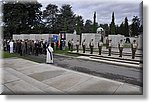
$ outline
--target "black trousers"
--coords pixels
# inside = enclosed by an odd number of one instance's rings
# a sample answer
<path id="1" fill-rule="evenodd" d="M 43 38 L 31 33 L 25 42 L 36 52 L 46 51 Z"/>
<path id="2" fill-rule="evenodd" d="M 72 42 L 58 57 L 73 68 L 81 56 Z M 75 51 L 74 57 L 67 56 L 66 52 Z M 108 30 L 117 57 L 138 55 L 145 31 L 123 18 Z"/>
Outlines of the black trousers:
<path id="1" fill-rule="evenodd" d="M 102 47 L 99 47 L 99 55 L 101 55 L 101 53 Z"/>
<path id="2" fill-rule="evenodd" d="M 133 48 L 132 51 L 132 59 L 135 59 L 136 48 Z"/>
<path id="3" fill-rule="evenodd" d="M 107 56 L 111 56 L 111 47 L 107 48 L 109 49 L 109 55 Z"/>
<path id="4" fill-rule="evenodd" d="M 85 53 L 85 45 L 81 46 L 83 47 L 83 53 Z"/>
<path id="5" fill-rule="evenodd" d="M 119 49 L 120 56 L 118 57 L 122 57 L 122 53 L 123 49 L 121 46 Z"/>
<path id="6" fill-rule="evenodd" d="M 77 47 L 77 54 L 79 51 L 79 46 L 77 44 L 76 49 Z"/>
<path id="7" fill-rule="evenodd" d="M 93 47 L 91 45 L 90 50 L 90 54 L 93 54 Z"/>

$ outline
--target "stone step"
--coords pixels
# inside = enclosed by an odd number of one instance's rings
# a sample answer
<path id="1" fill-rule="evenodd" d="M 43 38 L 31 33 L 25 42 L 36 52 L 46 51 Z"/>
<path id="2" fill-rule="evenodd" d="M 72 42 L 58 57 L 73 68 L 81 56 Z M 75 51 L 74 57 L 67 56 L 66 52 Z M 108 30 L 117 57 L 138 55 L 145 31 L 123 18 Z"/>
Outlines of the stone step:
<path id="1" fill-rule="evenodd" d="M 110 58 L 100 57 L 90 56 L 90 58 L 98 59 L 103 60 L 112 61 L 116 62 L 123 63 L 135 64 L 139 64 L 140 62 L 133 61 L 122 59 L 118 59 Z"/>

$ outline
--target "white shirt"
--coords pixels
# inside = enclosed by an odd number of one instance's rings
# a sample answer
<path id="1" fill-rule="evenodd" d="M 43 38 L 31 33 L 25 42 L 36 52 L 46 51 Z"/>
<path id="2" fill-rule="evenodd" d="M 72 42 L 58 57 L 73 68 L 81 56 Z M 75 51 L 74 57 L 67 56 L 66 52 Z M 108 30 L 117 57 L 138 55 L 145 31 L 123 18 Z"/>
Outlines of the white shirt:
<path id="1" fill-rule="evenodd" d="M 112 45 L 111 41 L 110 43 L 109 41 L 109 47 L 113 46 Z"/>
<path id="2" fill-rule="evenodd" d="M 71 41 L 71 45 L 75 44 L 74 43 L 74 41 Z"/>
<path id="3" fill-rule="evenodd" d="M 13 47 L 13 42 L 12 41 L 9 43 L 10 47 Z"/>
<path id="4" fill-rule="evenodd" d="M 120 47 L 123 47 L 124 43 L 123 45 L 123 42 L 121 42 L 119 43 Z"/>
<path id="5" fill-rule="evenodd" d="M 133 43 L 133 48 L 137 48 L 137 44 L 135 43 Z"/>
<path id="6" fill-rule="evenodd" d="M 98 42 L 99 46 L 103 46 L 103 43 L 102 42 Z"/>
<path id="7" fill-rule="evenodd" d="M 79 45 L 81 43 L 77 42 L 76 45 Z"/>
<path id="8" fill-rule="evenodd" d="M 83 41 L 82 45 L 86 45 L 85 41 L 84 43 Z"/>
<path id="9" fill-rule="evenodd" d="M 94 46 L 94 44 L 92 40 L 90 43 L 90 46 Z"/>

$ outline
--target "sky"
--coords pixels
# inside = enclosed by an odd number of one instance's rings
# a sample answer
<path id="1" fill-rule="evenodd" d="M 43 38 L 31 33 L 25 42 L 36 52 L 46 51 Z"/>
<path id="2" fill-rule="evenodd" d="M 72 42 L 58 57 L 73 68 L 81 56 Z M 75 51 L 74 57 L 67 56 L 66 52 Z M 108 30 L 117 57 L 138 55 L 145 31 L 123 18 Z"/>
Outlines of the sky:
<path id="1" fill-rule="evenodd" d="M 115 22 L 118 26 L 119 25 L 124 21 L 125 17 L 128 17 L 129 24 L 131 24 L 133 16 L 140 16 L 140 4 L 142 0 L 36 0 L 43 5 L 42 10 L 45 9 L 46 6 L 51 3 L 56 5 L 60 8 L 62 5 L 66 4 L 70 4 L 72 7 L 72 9 L 76 15 L 78 15 L 82 16 L 84 20 L 85 20 L 89 19 L 93 21 L 93 15 L 96 10 L 97 15 L 96 20 L 99 24 L 106 24 L 104 23 L 110 24 L 112 19 L 112 13 L 114 10 L 115 16 Z"/>

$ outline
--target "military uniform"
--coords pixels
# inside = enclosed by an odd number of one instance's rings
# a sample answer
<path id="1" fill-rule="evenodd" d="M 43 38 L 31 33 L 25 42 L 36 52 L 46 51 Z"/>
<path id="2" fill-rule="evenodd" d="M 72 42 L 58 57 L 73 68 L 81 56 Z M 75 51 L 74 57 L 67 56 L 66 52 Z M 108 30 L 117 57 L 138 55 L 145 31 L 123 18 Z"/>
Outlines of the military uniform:
<path id="1" fill-rule="evenodd" d="M 85 52 L 85 45 L 86 47 L 85 39 L 82 43 L 83 51 L 84 54 Z"/>
<path id="2" fill-rule="evenodd" d="M 73 51 L 73 47 L 74 41 L 72 39 L 71 44 L 71 51 Z"/>
<path id="3" fill-rule="evenodd" d="M 122 57 L 123 48 L 123 44 L 124 45 L 122 41 L 118 44 L 119 49 L 119 53 L 120 53 L 119 57 Z"/>
<path id="4" fill-rule="evenodd" d="M 135 59 L 135 52 L 136 54 L 137 46 L 138 46 L 136 42 L 133 42 L 131 46 L 132 48 L 132 59 Z"/>
<path id="5" fill-rule="evenodd" d="M 103 44 L 100 40 L 98 43 L 99 53 L 100 56 L 101 54 L 101 52 Z"/>
<path id="6" fill-rule="evenodd" d="M 78 40 L 76 44 L 77 52 L 78 54 L 79 51 L 79 46 L 80 44 Z"/>
<path id="7" fill-rule="evenodd" d="M 91 41 L 89 47 L 90 45 L 90 54 L 93 54 L 93 49 L 94 45 L 93 41 Z"/>
<path id="8" fill-rule="evenodd" d="M 111 56 L 111 52 L 112 44 L 110 40 L 108 44 L 109 55 L 107 56 Z"/>

